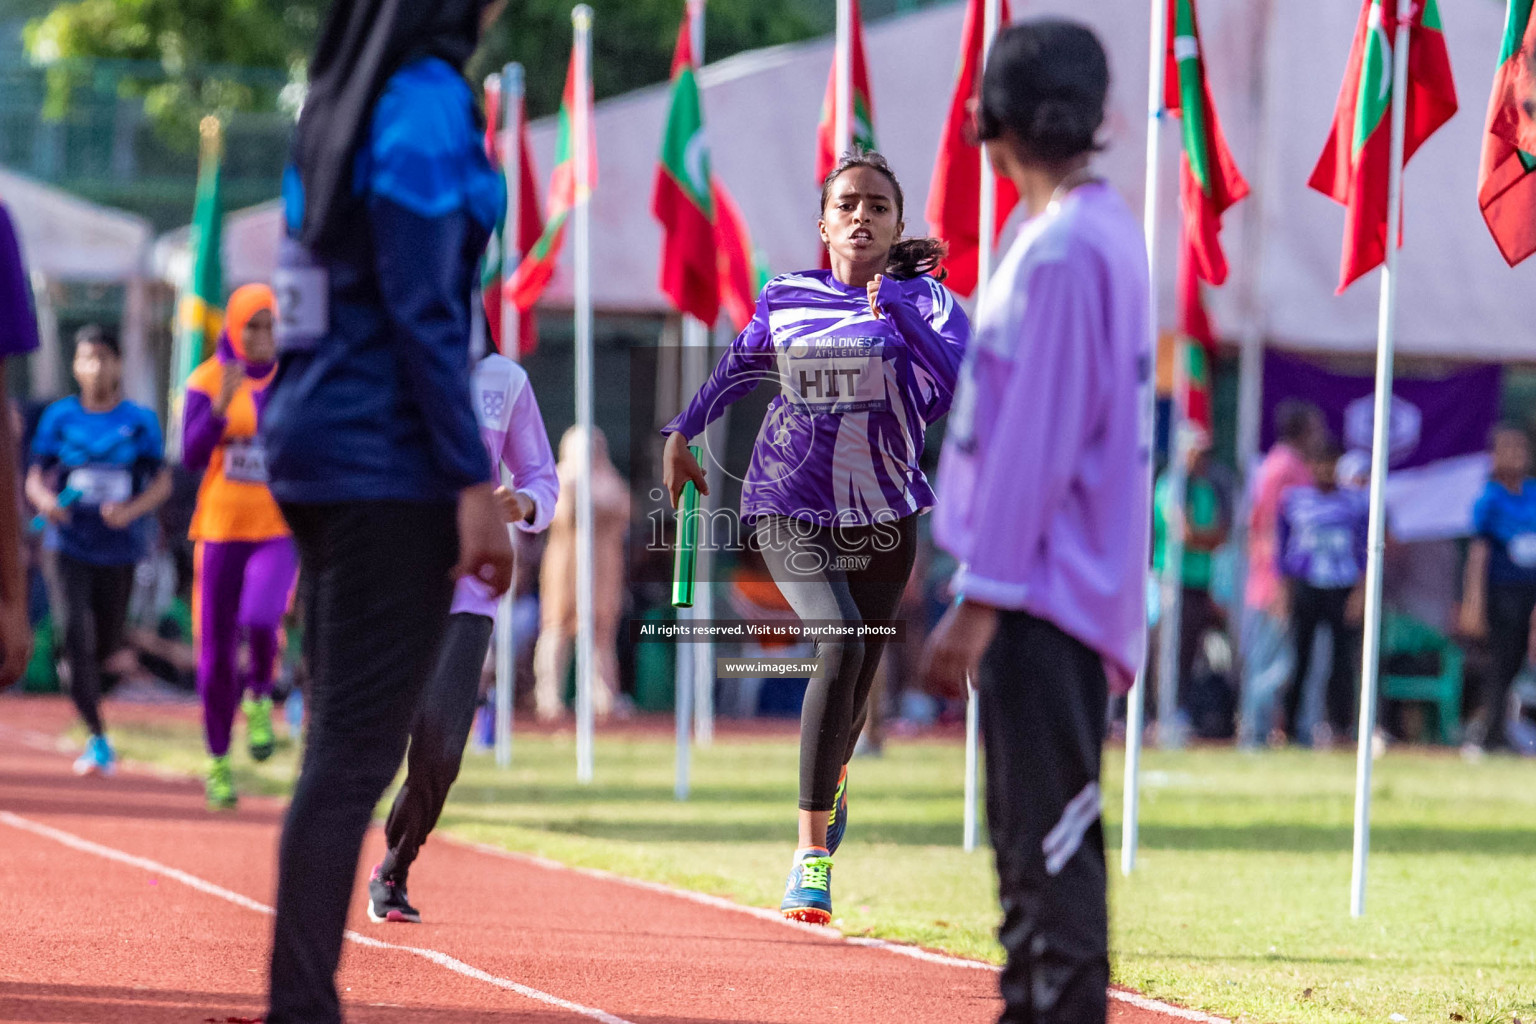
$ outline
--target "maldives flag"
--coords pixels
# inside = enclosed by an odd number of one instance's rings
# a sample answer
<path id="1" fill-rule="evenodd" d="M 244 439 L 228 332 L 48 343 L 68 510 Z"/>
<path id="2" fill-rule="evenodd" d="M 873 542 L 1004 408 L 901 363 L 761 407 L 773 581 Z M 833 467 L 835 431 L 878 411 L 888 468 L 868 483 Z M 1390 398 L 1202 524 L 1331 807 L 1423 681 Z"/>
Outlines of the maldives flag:
<path id="1" fill-rule="evenodd" d="M 652 212 L 663 227 L 663 245 L 660 269 L 660 287 L 679 311 L 692 316 L 709 326 L 718 318 L 720 294 L 715 232 L 715 206 L 709 153 L 704 133 L 701 102 L 691 47 L 690 19 L 685 17 L 678 33 L 671 74 L 671 99 L 652 195 Z"/>
<path id="2" fill-rule="evenodd" d="M 736 330 L 743 331 L 754 315 L 758 295 L 769 279 L 765 263 L 754 249 L 745 220 L 723 183 L 716 179 L 713 183 L 715 218 L 714 228 L 718 270 L 720 302 Z"/>
<path id="3" fill-rule="evenodd" d="M 1536 19 L 1533 15 L 1533 0 L 1509 0 L 1499 66 L 1491 95 L 1479 177 L 1478 201 L 1487 225 L 1508 265 L 1514 266 L 1536 251 L 1536 123 L 1522 113 L 1522 98 L 1533 93 L 1529 59 L 1536 50 Z"/>
<path id="4" fill-rule="evenodd" d="M 518 118 L 518 221 L 516 235 L 516 252 L 529 253 L 542 233 L 543 223 L 535 181 L 536 177 L 527 132 L 526 108 L 519 103 Z M 496 228 L 489 243 L 482 271 L 482 296 L 491 337 L 498 351 L 504 351 L 502 338 L 503 254 L 502 239 L 506 230 L 506 222 L 504 217 Z M 486 151 L 494 166 L 505 167 L 505 155 L 500 144 L 503 106 L 499 75 L 487 79 L 485 97 L 487 125 L 485 140 Z M 517 358 L 531 354 L 537 350 L 536 315 L 531 310 L 520 312 Z"/>
<path id="5" fill-rule="evenodd" d="M 1236 167 L 1221 131 L 1205 73 L 1194 0 L 1175 0 L 1170 6 L 1164 106 L 1181 118 L 1183 143 L 1180 196 L 1184 221 L 1183 244 L 1191 249 L 1189 256 L 1199 277 L 1216 286 L 1224 283 L 1229 269 L 1218 238 L 1224 212 L 1248 194 L 1248 185 Z"/>
<path id="6" fill-rule="evenodd" d="M 848 49 L 851 66 L 851 115 L 849 120 L 851 145 L 869 151 L 876 150 L 873 126 L 873 111 L 867 66 L 862 38 L 861 18 L 858 0 L 849 0 L 850 41 Z M 830 73 L 817 135 L 816 177 L 818 187 L 839 161 L 841 154 L 836 153 L 836 113 L 839 103 L 848 103 L 850 98 L 837 96 L 837 67 L 835 59 Z"/>
<path id="7" fill-rule="evenodd" d="M 532 308 L 551 280 L 563 242 L 565 225 L 570 213 L 578 203 L 586 202 L 597 182 L 597 159 L 591 102 L 592 91 L 590 73 L 578 48 L 573 47 L 559 117 L 556 159 L 548 193 L 548 214 L 542 233 L 528 250 L 507 287 L 517 308 L 525 312 Z M 574 139 L 576 130 L 586 131 L 589 179 L 583 182 L 577 180 Z M 588 102 L 583 110 L 577 107 L 577 83 L 584 80 Z"/>
<path id="8" fill-rule="evenodd" d="M 1392 102 L 1393 46 L 1401 8 L 1410 23 L 1404 165 L 1422 143 L 1457 111 L 1457 100 L 1438 7 L 1434 0 L 1365 0 L 1337 105 L 1331 137 L 1310 179 L 1309 186 L 1347 206 L 1339 292 L 1385 260 L 1390 169 L 1390 114 Z"/>
<path id="9" fill-rule="evenodd" d="M 968 0 L 963 27 L 959 67 L 934 169 L 926 215 L 932 233 L 947 243 L 948 253 L 943 265 L 947 273 L 945 284 L 962 296 L 971 296 L 977 285 L 979 244 L 981 149 L 971 138 L 970 101 L 978 95 L 983 64 L 985 0 Z M 1017 190 L 1009 179 L 997 177 L 994 234 L 988 243 L 993 245 L 1018 201 Z M 1007 0 L 1000 0 L 999 21 L 1005 27 L 1011 20 Z"/>
<path id="10" fill-rule="evenodd" d="M 1189 420 L 1201 426 L 1208 432 L 1212 429 L 1212 416 L 1210 386 L 1210 368 L 1214 362 L 1215 336 L 1203 300 L 1201 285 L 1196 264 L 1197 249 L 1185 236 L 1181 241 L 1177 272 L 1177 327 L 1178 355 L 1187 360 L 1185 368 L 1185 413 Z M 1187 221 L 1180 234 L 1187 232 L 1189 228 Z"/>

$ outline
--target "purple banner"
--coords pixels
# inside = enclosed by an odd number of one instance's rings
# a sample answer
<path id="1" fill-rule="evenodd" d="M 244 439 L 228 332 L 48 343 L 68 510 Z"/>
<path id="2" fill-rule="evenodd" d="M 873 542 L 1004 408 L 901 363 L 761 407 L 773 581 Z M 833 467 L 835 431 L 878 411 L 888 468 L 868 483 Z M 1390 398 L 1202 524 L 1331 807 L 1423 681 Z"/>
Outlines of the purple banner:
<path id="1" fill-rule="evenodd" d="M 1407 469 L 1484 452 L 1498 414 L 1503 368 L 1492 364 L 1433 379 L 1399 378 L 1395 381 L 1390 431 L 1391 469 Z M 1302 358 L 1266 350 L 1263 369 L 1263 450 L 1275 442 L 1274 410 L 1285 399 L 1301 399 L 1316 405 L 1325 417 L 1330 430 L 1347 451 L 1370 451 L 1374 414 L 1374 377 L 1335 373 Z"/>

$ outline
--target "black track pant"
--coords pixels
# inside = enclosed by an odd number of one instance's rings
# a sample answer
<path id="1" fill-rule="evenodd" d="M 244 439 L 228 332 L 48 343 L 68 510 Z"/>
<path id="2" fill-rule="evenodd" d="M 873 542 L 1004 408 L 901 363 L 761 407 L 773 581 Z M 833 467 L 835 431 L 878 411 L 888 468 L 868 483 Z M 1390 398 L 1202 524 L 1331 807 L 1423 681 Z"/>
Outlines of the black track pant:
<path id="1" fill-rule="evenodd" d="M 418 699 L 441 642 L 452 596 L 451 571 L 459 552 L 454 504 L 379 501 L 323 505 L 283 505 L 299 550 L 306 587 L 308 644 L 313 661 L 306 706 L 311 715 L 303 764 L 286 819 L 280 845 L 268 1024 L 338 1024 L 341 1018 L 334 980 L 362 842 L 374 809 L 401 764 Z"/>
<path id="2" fill-rule="evenodd" d="M 59 582 L 66 602 L 63 619 L 65 628 L 64 647 L 68 665 L 70 695 L 81 717 L 94 736 L 104 732 L 99 709 L 102 687 L 102 664 L 123 645 L 126 616 L 134 578 L 134 565 L 97 565 L 81 561 L 60 553 L 58 559 Z"/>
<path id="3" fill-rule="evenodd" d="M 478 701 L 482 670 L 494 627 L 494 619 L 474 613 L 451 614 L 435 667 L 419 703 L 411 733 L 407 762 L 407 776 L 394 801 L 386 825 L 387 851 L 381 873 L 402 883 L 429 833 L 434 829 L 459 770 Z"/>
<path id="4" fill-rule="evenodd" d="M 1099 782 L 1108 685 L 1100 656 L 1050 623 L 1022 612 L 1001 612 L 996 636 L 985 657 L 980 682 L 980 705 L 986 760 L 986 802 L 1004 916 L 999 936 L 1008 958 L 999 984 L 1006 1005 L 999 1024 L 1101 1024 L 1106 1020 L 1109 973 L 1107 925 L 1107 876 L 1100 813 Z"/>
<path id="5" fill-rule="evenodd" d="M 1514 679 L 1526 662 L 1530 637 L 1532 615 L 1536 605 L 1536 587 L 1528 585 L 1489 583 L 1487 591 L 1487 614 L 1489 629 L 1489 647 L 1493 662 L 1492 672 L 1486 675 L 1478 707 L 1486 727 L 1484 742 L 1490 749 L 1506 745 L 1505 729 L 1509 689 Z"/>
<path id="6" fill-rule="evenodd" d="M 1356 693 L 1354 669 L 1359 661 L 1360 631 L 1346 622 L 1347 605 L 1352 588 L 1319 588 L 1298 582 L 1291 586 L 1291 615 L 1297 656 L 1291 685 L 1286 697 L 1287 731 L 1294 741 L 1299 735 L 1300 715 L 1306 682 L 1310 673 L 1314 643 L 1319 626 L 1330 625 L 1333 639 L 1331 668 L 1327 685 L 1326 718 L 1336 738 L 1349 736 L 1355 723 Z"/>
<path id="7" fill-rule="evenodd" d="M 769 571 L 783 596 L 802 621 L 829 621 L 855 624 L 894 617 L 913 565 L 916 549 L 916 515 L 883 524 L 855 527 L 829 527 L 777 515 L 759 519 L 755 534 Z M 826 676 L 811 680 L 802 705 L 799 808 L 806 811 L 832 811 L 840 770 L 850 760 L 868 710 L 869 695 L 885 646 L 884 638 L 854 638 L 817 641 L 815 656 L 826 661 Z"/>

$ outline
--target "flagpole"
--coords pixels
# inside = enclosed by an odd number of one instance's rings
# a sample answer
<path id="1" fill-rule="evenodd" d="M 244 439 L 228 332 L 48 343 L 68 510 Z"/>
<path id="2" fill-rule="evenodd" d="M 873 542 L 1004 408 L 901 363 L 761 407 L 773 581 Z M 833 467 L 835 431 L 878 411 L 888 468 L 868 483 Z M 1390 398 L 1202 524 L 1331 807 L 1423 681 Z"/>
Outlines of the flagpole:
<path id="1" fill-rule="evenodd" d="M 967 853 L 976 850 L 979 838 L 979 793 L 980 751 L 979 695 L 968 675 L 966 688 L 967 698 L 966 713 L 963 848 Z M 978 308 L 992 274 L 994 244 L 996 233 L 996 191 L 995 172 L 983 148 L 980 161 L 980 179 L 976 293 Z M 1000 0 L 983 0 L 983 36 L 980 74 L 984 75 L 986 60 L 1000 27 Z"/>
<path id="2" fill-rule="evenodd" d="M 694 688 L 693 711 L 693 737 L 701 748 L 711 747 L 713 740 L 714 716 L 715 651 L 713 642 L 701 642 L 690 646 L 693 656 L 692 684 Z M 695 605 L 690 611 L 691 618 L 708 621 L 713 618 L 713 592 L 710 582 L 711 561 L 709 543 L 700 543 L 697 556 Z M 683 340 L 686 347 L 701 354 L 694 357 L 700 364 L 697 381 L 701 385 L 708 371 L 711 326 L 692 316 L 684 315 Z M 705 0 L 688 0 L 692 56 L 695 70 L 702 69 L 705 39 Z M 707 523 L 719 496 L 717 489 L 703 498 L 703 512 Z"/>
<path id="3" fill-rule="evenodd" d="M 1386 256 L 1381 278 L 1370 493 L 1369 541 L 1366 581 L 1362 672 L 1361 677 L 1351 892 L 1351 917 L 1363 917 L 1370 834 L 1370 797 L 1381 630 L 1385 534 L 1384 497 L 1389 465 L 1390 416 L 1394 373 L 1398 252 L 1401 220 L 1411 16 L 1405 16 L 1400 3 L 1393 47 L 1392 98 Z"/>
<path id="4" fill-rule="evenodd" d="M 1148 298 L 1149 330 L 1155 351 L 1158 323 L 1156 240 L 1160 145 L 1159 134 L 1163 113 L 1164 69 L 1169 0 L 1152 0 L 1148 110 L 1144 199 L 1144 227 L 1151 285 Z M 1123 790 L 1121 870 L 1128 876 L 1135 868 L 1139 829 L 1139 773 L 1145 705 L 1146 661 L 1144 656 L 1127 702 L 1127 726 Z M 1150 423 L 1154 416 L 1154 390 L 1148 381 L 1145 390 L 1143 414 L 1144 422 Z"/>
<path id="5" fill-rule="evenodd" d="M 592 491 L 594 417 L 593 404 L 593 316 L 591 291 L 590 182 L 591 45 L 590 40 L 593 11 L 587 4 L 579 4 L 573 9 L 574 45 L 579 55 L 580 72 L 576 77 L 572 131 L 575 171 L 574 219 L 576 411 L 582 439 L 577 486 L 577 672 L 576 719 L 577 781 L 586 785 L 593 781 L 594 712 L 592 694 L 595 652 L 593 500 Z"/>
<path id="6" fill-rule="evenodd" d="M 852 29 L 851 0 L 836 0 L 835 75 L 834 143 L 833 166 L 851 148 L 853 103 L 852 99 L 851 38 Z"/>

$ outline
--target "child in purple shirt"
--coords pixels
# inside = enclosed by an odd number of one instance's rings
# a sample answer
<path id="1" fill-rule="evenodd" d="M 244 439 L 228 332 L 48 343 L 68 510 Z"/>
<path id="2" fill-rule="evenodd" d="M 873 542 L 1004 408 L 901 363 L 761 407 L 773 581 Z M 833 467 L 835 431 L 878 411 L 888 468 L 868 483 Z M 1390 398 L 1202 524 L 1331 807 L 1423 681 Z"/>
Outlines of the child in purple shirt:
<path id="1" fill-rule="evenodd" d="M 1341 452 L 1335 441 L 1320 445 L 1309 462 L 1314 484 L 1291 489 L 1283 498 L 1278 517 L 1278 556 L 1281 575 L 1289 583 L 1291 612 L 1297 656 L 1286 701 L 1287 734 L 1297 741 L 1302 692 L 1309 672 L 1315 635 L 1320 625 L 1330 625 L 1334 641 L 1327 700 L 1328 737 L 1316 737 L 1317 743 L 1348 735 L 1355 711 L 1353 666 L 1358 648 L 1361 586 L 1367 562 L 1368 500 L 1365 491 L 1337 485 L 1337 467 Z"/>

